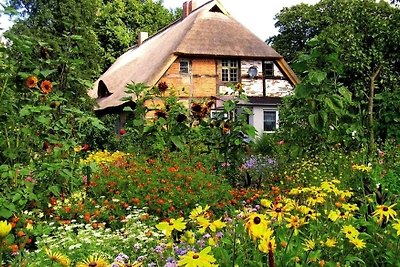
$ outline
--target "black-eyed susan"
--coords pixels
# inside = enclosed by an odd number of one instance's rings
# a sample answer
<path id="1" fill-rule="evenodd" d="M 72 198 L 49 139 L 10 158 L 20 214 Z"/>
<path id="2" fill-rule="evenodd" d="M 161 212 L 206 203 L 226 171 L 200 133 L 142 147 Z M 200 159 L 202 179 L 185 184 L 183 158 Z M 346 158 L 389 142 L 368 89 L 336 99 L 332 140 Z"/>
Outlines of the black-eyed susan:
<path id="1" fill-rule="evenodd" d="M 180 217 L 182 218 L 174 219 L 170 219 L 169 222 L 162 222 L 156 225 L 156 228 L 161 231 L 168 237 L 170 237 L 173 230 L 176 230 L 180 232 L 184 230 L 186 227 L 186 222 L 184 222 L 184 218 Z"/>
<path id="2" fill-rule="evenodd" d="M 310 239 L 306 239 L 304 243 L 303 242 L 304 249 L 303 247 L 304 251 L 309 251 L 314 250 L 315 246 L 315 242 L 314 241 Z"/>
<path id="3" fill-rule="evenodd" d="M 40 91 L 45 94 L 49 94 L 52 90 L 52 85 L 51 81 L 47 80 L 46 80 L 42 81 L 42 82 L 40 86 Z"/>
<path id="4" fill-rule="evenodd" d="M 284 219 L 289 223 L 286 226 L 287 228 L 295 230 L 294 231 L 294 235 L 297 236 L 298 232 L 298 229 L 305 224 L 308 224 L 306 223 L 304 218 L 300 218 L 297 216 L 293 216 L 293 215 L 289 218 Z"/>
<path id="5" fill-rule="evenodd" d="M 37 77 L 32 75 L 33 76 L 29 76 L 26 80 L 25 83 L 27 87 L 31 89 L 36 87 L 38 83 L 38 79 Z"/>
<path id="6" fill-rule="evenodd" d="M 178 262 L 178 266 L 195 267 L 216 267 L 219 265 L 213 264 L 216 260 L 213 256 L 213 255 L 209 254 L 211 250 L 211 246 L 209 246 L 205 248 L 200 252 L 189 251 L 186 255 L 182 256 L 178 256 L 181 258 Z"/>
<path id="7" fill-rule="evenodd" d="M 388 222 L 389 218 L 395 219 L 393 218 L 395 218 L 397 214 L 395 210 L 391 209 L 397 204 L 394 204 L 389 206 L 383 205 L 378 205 L 376 209 L 372 214 L 374 217 L 378 217 L 379 224 L 380 223 L 382 223 L 386 218 L 386 222 Z"/>
<path id="8" fill-rule="evenodd" d="M 277 204 L 273 204 L 272 209 L 267 212 L 269 216 L 270 216 L 275 219 L 280 223 L 289 213 L 288 212 L 292 209 L 287 205 L 282 205 L 282 203 L 275 203 Z"/>
<path id="9" fill-rule="evenodd" d="M 0 238 L 3 238 L 7 236 L 10 232 L 12 228 L 12 225 L 10 224 L 6 221 L 0 221 Z"/>
<path id="10" fill-rule="evenodd" d="M 61 266 L 65 267 L 69 267 L 71 263 L 71 260 L 65 255 L 60 252 L 54 252 L 47 248 L 45 248 L 45 252 L 48 257 L 51 261 L 59 263 Z"/>
<path id="11" fill-rule="evenodd" d="M 327 239 L 324 243 L 325 246 L 331 248 L 336 247 L 337 242 L 335 238 L 327 238 Z"/>
<path id="12" fill-rule="evenodd" d="M 342 228 L 342 232 L 344 233 L 346 237 L 350 239 L 351 238 L 357 238 L 359 234 L 359 232 L 354 226 L 350 225 L 344 225 Z"/>
<path id="13" fill-rule="evenodd" d="M 328 213 L 328 218 L 334 222 L 338 220 L 339 219 L 348 219 L 353 216 L 347 211 L 334 210 L 330 210 L 329 215 Z"/>
<path id="14" fill-rule="evenodd" d="M 207 205 L 203 208 L 202 206 L 199 206 L 194 209 L 190 212 L 189 218 L 193 220 L 196 220 L 196 218 L 205 214 L 209 209 L 210 208 L 209 205 Z"/>
<path id="15" fill-rule="evenodd" d="M 91 255 L 91 256 L 83 261 L 78 263 L 77 263 L 76 267 L 107 267 L 109 264 L 105 258 L 101 256 L 97 255 Z"/>
<path id="16" fill-rule="evenodd" d="M 259 244 L 258 247 L 259 250 L 265 253 L 274 252 L 277 246 L 275 241 L 275 237 L 271 236 L 269 236 L 269 237 L 261 239 Z"/>
<path id="17" fill-rule="evenodd" d="M 268 226 L 268 221 L 265 215 L 264 214 L 254 213 L 250 213 L 245 219 L 245 228 L 250 236 L 254 239 L 259 238 L 260 238 L 265 235 L 266 235 L 266 231 L 269 229 Z"/>
<path id="18" fill-rule="evenodd" d="M 395 221 L 396 222 L 392 224 L 392 226 L 396 231 L 397 229 L 397 236 L 400 236 L 400 222 L 397 218 Z"/>
<path id="19" fill-rule="evenodd" d="M 360 249 L 365 248 L 366 244 L 365 242 L 357 237 L 353 238 L 349 238 L 349 241 L 358 249 Z"/>

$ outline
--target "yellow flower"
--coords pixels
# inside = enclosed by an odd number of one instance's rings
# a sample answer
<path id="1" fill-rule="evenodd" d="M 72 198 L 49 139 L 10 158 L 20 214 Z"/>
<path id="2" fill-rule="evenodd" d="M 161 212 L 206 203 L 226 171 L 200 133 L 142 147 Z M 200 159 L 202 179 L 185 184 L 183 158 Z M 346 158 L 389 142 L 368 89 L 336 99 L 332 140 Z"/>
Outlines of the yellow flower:
<path id="1" fill-rule="evenodd" d="M 400 236 L 400 222 L 397 218 L 395 221 L 397 222 L 392 224 L 392 225 L 395 230 L 397 230 L 397 235 Z"/>
<path id="2" fill-rule="evenodd" d="M 176 219 L 171 218 L 169 222 L 162 222 L 156 225 L 156 228 L 161 231 L 168 237 L 170 237 L 173 230 L 182 231 L 186 228 L 186 222 L 184 222 L 184 218 L 180 217 L 182 218 Z"/>
<path id="3" fill-rule="evenodd" d="M 314 249 L 315 247 L 315 243 L 314 241 L 310 239 L 306 239 L 305 242 L 304 244 L 303 242 L 304 248 L 302 248 L 306 251 L 309 251 Z"/>
<path id="4" fill-rule="evenodd" d="M 204 216 L 198 216 L 196 220 L 200 227 L 199 232 L 203 234 L 210 225 L 210 224 L 209 220 L 203 217 Z"/>
<path id="5" fill-rule="evenodd" d="M 212 247 L 208 246 L 198 253 L 193 251 L 189 251 L 186 255 L 182 256 L 178 256 L 181 258 L 178 262 L 178 266 L 195 267 L 216 267 L 219 265 L 213 264 L 216 260 L 212 255 L 209 255 L 210 250 L 211 252 L 211 248 Z"/>
<path id="6" fill-rule="evenodd" d="M 99 267 L 107 267 L 108 265 L 108 263 L 106 259 L 100 256 L 96 256 L 92 255 L 87 259 L 82 262 L 77 263 L 76 267 L 94 267 L 92 266 Z"/>
<path id="7" fill-rule="evenodd" d="M 342 205 L 343 209 L 350 212 L 354 212 L 359 210 L 358 206 L 356 204 L 352 204 L 344 203 Z"/>
<path id="8" fill-rule="evenodd" d="M 52 252 L 50 249 L 46 248 L 45 247 L 45 252 L 48 257 L 51 261 L 59 263 L 61 266 L 66 267 L 70 266 L 71 262 L 71 261 L 67 256 L 62 254 L 63 253 L 57 252 Z"/>
<path id="9" fill-rule="evenodd" d="M 359 234 L 358 230 L 355 227 L 351 225 L 345 225 L 344 227 L 343 225 L 342 231 L 346 236 L 346 237 L 350 239 L 351 238 L 357 238 Z"/>
<path id="10" fill-rule="evenodd" d="M 209 227 L 212 232 L 216 232 L 217 229 L 221 229 L 225 227 L 226 225 L 226 223 L 221 221 L 221 219 L 217 220 L 213 222 L 209 225 Z"/>
<path id="11" fill-rule="evenodd" d="M 329 248 L 335 247 L 337 243 L 336 240 L 337 239 L 331 238 L 327 238 L 327 239 L 324 244 L 325 244 L 326 247 L 331 247 Z"/>
<path id="12" fill-rule="evenodd" d="M 339 219 L 347 219 L 353 216 L 348 212 L 344 212 L 339 210 L 331 210 L 328 215 L 328 218 L 334 222 Z"/>
<path id="13" fill-rule="evenodd" d="M 191 231 L 186 231 L 181 238 L 181 241 L 185 242 L 192 245 L 193 244 L 194 244 L 196 240 L 195 238 L 195 234 Z"/>
<path id="14" fill-rule="evenodd" d="M 387 223 L 389 219 L 390 218 L 395 219 L 393 218 L 397 216 L 396 211 L 395 212 L 392 208 L 397 204 L 394 204 L 390 206 L 382 205 L 378 205 L 377 208 L 372 214 L 374 217 L 379 217 L 379 223 L 382 223 L 385 218 Z"/>
<path id="15" fill-rule="evenodd" d="M 261 199 L 260 203 L 263 207 L 268 208 L 271 206 L 272 202 L 271 200 L 265 199 Z"/>
<path id="16" fill-rule="evenodd" d="M 282 222 L 282 221 L 287 214 L 288 211 L 290 211 L 290 209 L 288 205 L 283 206 L 281 203 L 280 203 L 273 205 L 273 206 L 271 210 L 267 212 L 271 217 L 276 218 L 279 223 Z"/>
<path id="17" fill-rule="evenodd" d="M 349 240 L 357 249 L 361 249 L 365 247 L 366 245 L 366 243 L 362 240 L 356 237 L 354 238 L 349 238 Z"/>
<path id="18" fill-rule="evenodd" d="M 268 222 L 266 216 L 262 214 L 254 213 L 252 213 L 246 217 L 245 222 L 245 227 L 249 235 L 254 239 L 259 238 L 266 234 L 266 232 L 268 228 Z"/>
<path id="19" fill-rule="evenodd" d="M 363 165 L 365 164 L 357 165 L 356 164 L 352 166 L 353 170 L 357 170 L 359 171 L 368 173 L 372 171 L 372 167 L 368 165 L 369 166 Z"/>
<path id="20" fill-rule="evenodd" d="M 11 224 L 10 224 L 6 221 L 0 221 L 0 238 L 6 237 L 8 235 L 12 228 Z"/>
<path id="21" fill-rule="evenodd" d="M 206 205 L 203 210 L 202 206 L 199 206 L 194 209 L 190 212 L 190 214 L 189 218 L 193 220 L 196 220 L 196 218 L 202 215 L 204 215 L 204 213 L 210 209 L 209 205 Z"/>
<path id="22" fill-rule="evenodd" d="M 265 253 L 269 253 L 269 251 L 270 251 L 274 252 L 277 246 L 275 241 L 275 237 L 270 237 L 266 238 L 262 238 L 259 245 L 258 244 L 258 249 L 263 252 Z"/>
<path id="23" fill-rule="evenodd" d="M 285 226 L 290 229 L 291 227 L 294 231 L 294 232 L 295 237 L 298 233 L 298 228 L 305 224 L 307 224 L 307 221 L 306 223 L 304 218 L 301 218 L 301 219 L 297 216 L 293 216 L 293 214 L 290 219 L 288 218 L 284 219 L 288 222 L 290 222 Z"/>

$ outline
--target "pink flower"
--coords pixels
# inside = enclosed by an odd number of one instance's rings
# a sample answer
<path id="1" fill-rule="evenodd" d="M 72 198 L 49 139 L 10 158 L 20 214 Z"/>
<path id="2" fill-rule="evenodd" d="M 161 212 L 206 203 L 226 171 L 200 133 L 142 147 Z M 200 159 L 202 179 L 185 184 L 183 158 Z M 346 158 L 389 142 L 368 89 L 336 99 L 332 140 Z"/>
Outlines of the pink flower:
<path id="1" fill-rule="evenodd" d="M 279 140 L 281 141 L 277 142 L 278 145 L 282 145 L 286 142 L 283 140 Z"/>

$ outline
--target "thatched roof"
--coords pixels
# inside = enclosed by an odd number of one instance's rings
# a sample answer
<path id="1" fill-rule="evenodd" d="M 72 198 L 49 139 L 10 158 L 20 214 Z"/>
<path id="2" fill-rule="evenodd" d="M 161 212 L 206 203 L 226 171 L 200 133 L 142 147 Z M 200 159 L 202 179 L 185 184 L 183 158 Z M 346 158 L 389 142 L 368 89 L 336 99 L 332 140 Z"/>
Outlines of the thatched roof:
<path id="1" fill-rule="evenodd" d="M 194 56 L 251 58 L 256 59 L 281 60 L 282 56 L 228 14 L 218 1 L 212 0 L 195 10 L 186 17 L 179 20 L 147 39 L 139 46 L 133 47 L 116 60 L 114 64 L 96 81 L 95 86 L 89 93 L 90 97 L 97 98 L 98 110 L 121 105 L 120 99 L 126 95 L 125 90 L 126 85 L 130 83 L 143 83 L 150 87 L 155 85 L 179 55 Z"/>

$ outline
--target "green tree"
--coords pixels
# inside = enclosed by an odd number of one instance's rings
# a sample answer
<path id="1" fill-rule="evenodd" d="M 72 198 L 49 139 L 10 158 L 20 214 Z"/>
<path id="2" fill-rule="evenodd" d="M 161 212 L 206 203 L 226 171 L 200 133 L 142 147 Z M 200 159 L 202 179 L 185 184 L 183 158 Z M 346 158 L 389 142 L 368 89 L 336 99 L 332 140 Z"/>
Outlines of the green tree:
<path id="1" fill-rule="evenodd" d="M 10 0 L 8 4 L 21 12 L 15 24 L 5 35 L 9 40 L 9 55 L 15 59 L 18 75 L 22 81 L 30 74 L 34 73 L 38 76 L 40 74 L 45 78 L 50 80 L 71 98 L 76 99 L 81 96 L 86 96 L 86 89 L 91 86 L 91 81 L 99 75 L 102 65 L 102 57 L 103 51 L 93 29 L 96 17 L 96 13 L 100 7 L 100 1 L 80 1 L 68 0 L 64 1 L 52 0 L 45 1 L 41 0 Z M 30 42 L 26 47 L 22 42 Z"/>
<path id="2" fill-rule="evenodd" d="M 109 67 L 116 59 L 130 47 L 136 44 L 139 32 L 148 32 L 150 36 L 176 19 L 180 17 L 181 13 L 179 9 L 174 11 L 165 9 L 160 1 L 123 0 L 116 0 L 114 1 L 106 1 L 98 13 L 96 18 L 95 29 L 102 46 L 105 50 L 105 68 Z"/>
<path id="3" fill-rule="evenodd" d="M 323 0 L 315 5 L 300 5 L 284 9 L 277 17 L 278 21 L 276 25 L 279 29 L 280 33 L 269 40 L 282 55 L 290 60 L 298 58 L 301 53 L 310 53 L 313 46 L 307 46 L 306 42 L 317 36 L 334 40 L 338 44 L 340 51 L 340 63 L 343 68 L 343 74 L 339 77 L 338 81 L 348 88 L 359 108 L 350 108 L 349 112 L 358 116 L 362 126 L 369 130 L 359 133 L 370 137 L 370 148 L 373 141 L 399 137 L 398 121 L 400 117 L 399 84 L 400 61 L 398 56 L 400 39 L 400 11 L 385 1 L 377 2 L 370 0 L 365 1 L 357 0 Z"/>

